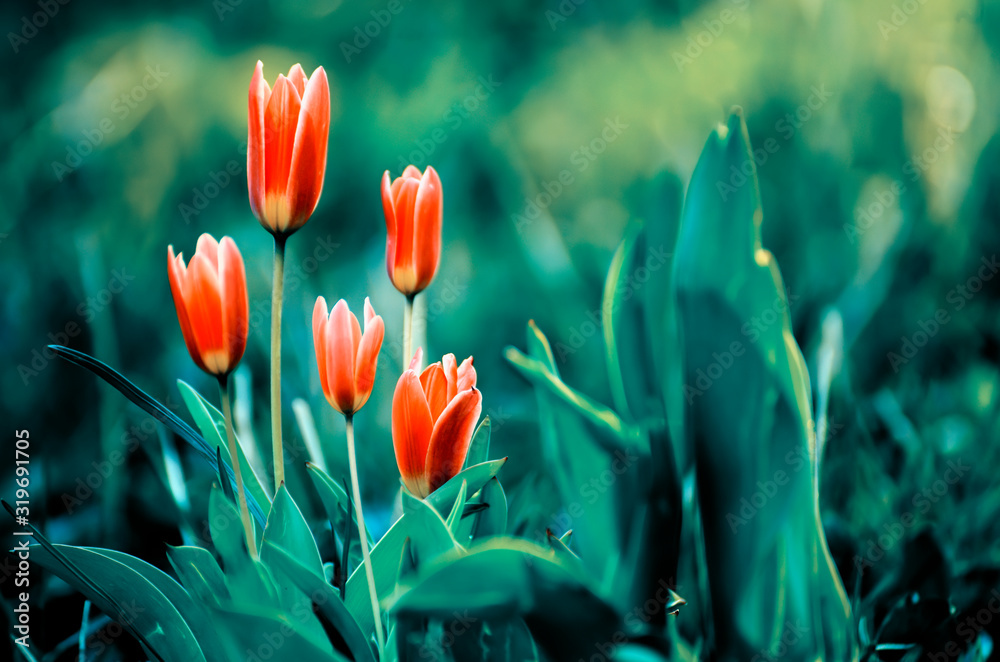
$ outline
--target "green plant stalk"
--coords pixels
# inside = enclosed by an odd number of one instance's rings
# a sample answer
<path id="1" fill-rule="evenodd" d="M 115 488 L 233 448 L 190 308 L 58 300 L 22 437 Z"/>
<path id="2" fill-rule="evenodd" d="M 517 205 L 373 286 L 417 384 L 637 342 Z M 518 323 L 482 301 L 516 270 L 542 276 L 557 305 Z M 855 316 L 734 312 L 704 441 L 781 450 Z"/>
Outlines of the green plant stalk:
<path id="1" fill-rule="evenodd" d="M 274 248 L 271 331 L 271 402 L 272 440 L 275 492 L 284 481 L 281 410 L 281 317 L 282 313 L 285 247 L 286 237 L 275 234 L 274 239 Z"/>
<path id="2" fill-rule="evenodd" d="M 403 330 L 403 352 L 402 365 L 404 370 L 407 368 L 412 358 L 412 335 L 413 317 L 415 294 L 410 294 L 405 296 Z"/>
<path id="3" fill-rule="evenodd" d="M 383 650 L 385 645 L 373 570 L 369 552 L 368 542 L 361 503 L 354 438 L 353 414 L 345 414 L 349 464 L 354 504 L 357 515 L 357 521 L 363 559 L 373 614 L 379 651 Z"/>
<path id="4" fill-rule="evenodd" d="M 220 396 L 222 401 L 229 451 L 236 482 L 240 512 L 244 528 L 247 545 L 252 559 L 256 560 L 258 556 L 254 527 L 250 517 L 242 476 L 241 466 L 236 438 L 234 433 L 228 381 L 229 382 L 228 374 L 219 378 Z"/>

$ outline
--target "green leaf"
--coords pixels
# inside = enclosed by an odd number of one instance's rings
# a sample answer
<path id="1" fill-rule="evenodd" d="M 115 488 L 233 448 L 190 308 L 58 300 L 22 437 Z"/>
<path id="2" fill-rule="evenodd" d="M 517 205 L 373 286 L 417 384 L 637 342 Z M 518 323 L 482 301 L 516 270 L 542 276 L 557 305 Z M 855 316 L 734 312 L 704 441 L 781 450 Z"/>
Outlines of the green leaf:
<path id="1" fill-rule="evenodd" d="M 31 546 L 31 561 L 50 571 L 84 594 L 98 607 L 130 631 L 140 634 L 141 638 L 157 656 L 167 662 L 204 661 L 205 656 L 192 629 L 172 602 L 144 576 L 132 568 L 107 554 L 111 550 L 100 550 L 62 545 L 52 546 L 88 579 L 83 582 L 75 573 L 69 572 L 51 550 L 43 546 Z M 93 592 L 91 584 L 100 586 L 101 592 Z M 106 596 L 113 596 L 110 602 Z M 176 587 L 183 594 L 183 589 Z"/>
<path id="2" fill-rule="evenodd" d="M 616 410 L 622 415 L 631 417 L 619 351 L 619 344 L 616 338 L 619 332 L 628 276 L 626 265 L 631 263 L 640 227 L 636 224 L 631 224 L 625 238 L 618 247 L 612 260 L 606 279 L 602 305 L 602 324 L 605 342 L 607 367 L 612 397 Z"/>
<path id="3" fill-rule="evenodd" d="M 353 510 L 350 506 L 351 498 L 342 486 L 319 467 L 312 463 L 306 463 L 307 474 L 310 478 L 322 503 L 327 516 L 337 531 L 343 531 L 347 525 L 346 519 L 348 510 Z M 350 522 L 351 529 L 356 532 L 357 528 L 356 513 L 352 512 Z M 360 543 L 356 542 L 359 556 L 360 554 Z M 369 544 L 373 544 L 370 534 L 368 534 Z"/>
<path id="4" fill-rule="evenodd" d="M 228 465 L 232 466 L 232 460 L 228 447 L 225 419 L 220 412 L 188 384 L 182 380 L 177 380 L 178 388 L 192 416 L 208 443 L 215 447 Z M 270 504 L 270 498 L 261 481 L 248 461 L 237 438 L 237 450 L 244 486 L 248 496 L 248 503 L 251 498 L 260 505 Z M 263 518 L 259 523 L 263 529 Z"/>
<path id="5" fill-rule="evenodd" d="M 348 658 L 334 651 L 330 642 L 325 636 L 317 638 L 303 628 L 299 613 L 289 613 L 275 608 L 252 603 L 239 602 L 220 608 L 213 609 L 213 617 L 222 624 L 220 635 L 229 651 L 229 660 L 242 660 L 269 659 L 278 651 L 276 659 L 300 662 L 348 662 Z"/>
<path id="6" fill-rule="evenodd" d="M 272 568 L 286 576 L 317 605 L 319 612 L 343 638 L 348 649 L 357 662 L 375 662 L 373 653 L 368 641 L 347 609 L 336 590 L 324 580 L 319 578 L 284 549 L 274 546 L 270 541 L 265 541 L 264 549 L 268 551 Z"/>
<path id="7" fill-rule="evenodd" d="M 608 453 L 623 452 L 631 448 L 638 452 L 646 452 L 639 431 L 623 422 L 619 416 L 610 409 L 593 401 L 567 385 L 542 361 L 526 355 L 514 347 L 508 347 L 505 351 L 505 357 L 522 375 L 537 387 L 544 389 L 551 395 L 573 409 L 590 424 L 603 433 L 593 437 Z"/>
<path id="8" fill-rule="evenodd" d="M 624 625 L 615 610 L 595 594 L 588 584 L 585 576 L 555 559 L 551 551 L 524 540 L 508 538 L 493 538 L 475 546 L 465 554 L 454 552 L 442 555 L 419 568 L 418 576 L 387 603 L 390 613 L 401 616 L 448 619 L 458 612 L 468 617 L 500 623 L 522 617 L 535 638 L 552 660 L 576 662 L 579 658 L 588 659 L 598 645 L 604 645 L 625 634 Z"/>
<path id="9" fill-rule="evenodd" d="M 439 500 L 451 499 L 443 503 L 453 502 L 458 493 L 449 490 L 437 495 L 449 485 L 450 481 L 425 500 L 414 499 L 412 510 L 400 517 L 370 552 L 377 596 L 381 600 L 392 593 L 397 580 L 402 552 L 406 538 L 410 538 L 412 553 L 418 565 L 445 551 L 460 548 L 438 511 L 431 503 L 432 496 L 438 495 Z M 367 638 L 373 635 L 374 628 L 369 589 L 364 567 L 358 567 L 348 579 L 345 598 L 345 603 Z M 461 481 L 456 488 L 461 489 Z"/>
<path id="10" fill-rule="evenodd" d="M 283 548 L 320 579 L 324 577 L 322 561 L 313 537 L 306 520 L 283 484 L 279 488 L 271 507 L 261 547 L 261 560 L 266 564 L 270 563 L 269 555 L 274 547 Z M 269 542 L 273 544 L 265 550 L 263 542 Z"/>
<path id="11" fill-rule="evenodd" d="M 478 501 L 489 507 L 477 514 L 472 534 L 472 538 L 477 539 L 503 535 L 506 531 L 508 510 L 505 493 L 498 479 L 494 477 L 482 488 Z"/>
<path id="12" fill-rule="evenodd" d="M 491 431 L 491 424 L 490 417 L 486 416 L 480 423 L 475 432 L 463 468 L 467 468 L 488 460 Z"/>
<path id="13" fill-rule="evenodd" d="M 704 534 L 708 580 L 719 657 L 741 656 L 747 650 L 768 649 L 777 643 L 785 621 L 810 623 L 810 631 L 788 650 L 797 659 L 851 659 L 853 655 L 852 620 L 846 596 L 827 548 L 819 518 L 810 387 L 804 361 L 793 336 L 784 287 L 774 257 L 762 246 L 760 227 L 763 218 L 755 173 L 744 186 L 729 186 L 731 171 L 755 166 L 743 117 L 735 113 L 726 125 L 711 133 L 696 167 L 687 193 L 676 253 L 674 276 L 684 348 L 683 380 L 687 405 L 684 417 L 687 446 L 697 467 L 699 507 Z M 772 483 L 776 493 L 749 518 L 738 516 L 741 504 Z M 754 326 L 751 321 L 769 311 L 776 322 Z"/>
<path id="14" fill-rule="evenodd" d="M 217 635 L 206 618 L 207 613 L 203 604 L 195 601 L 189 593 L 171 577 L 157 568 L 138 558 L 115 550 L 86 547 L 82 548 L 99 554 L 124 565 L 139 574 L 157 589 L 176 609 L 190 628 L 208 660 L 222 659 L 223 653 L 217 639 Z M 215 580 L 223 578 L 220 570 Z M 203 552 L 210 555 L 206 550 L 200 550 Z M 214 569 L 218 571 L 217 564 Z"/>
<path id="15" fill-rule="evenodd" d="M 172 547 L 168 546 L 167 554 L 168 560 L 184 586 L 191 595 L 201 603 L 220 603 L 230 599 L 229 591 L 226 585 L 225 578 L 215 559 L 209 551 L 200 547 L 188 546 Z"/>
<path id="16" fill-rule="evenodd" d="M 467 490 L 467 482 L 463 480 L 458 494 L 446 520 L 446 524 L 449 530 L 454 534 L 461 520 L 461 516 L 466 502 Z"/>
<path id="17" fill-rule="evenodd" d="M 260 604 L 276 604 L 277 594 L 262 567 L 250 557 L 240 516 L 235 506 L 222 492 L 218 486 L 213 486 L 209 501 L 209 525 L 213 544 L 222 558 L 227 586 L 234 602 L 242 602 Z"/>

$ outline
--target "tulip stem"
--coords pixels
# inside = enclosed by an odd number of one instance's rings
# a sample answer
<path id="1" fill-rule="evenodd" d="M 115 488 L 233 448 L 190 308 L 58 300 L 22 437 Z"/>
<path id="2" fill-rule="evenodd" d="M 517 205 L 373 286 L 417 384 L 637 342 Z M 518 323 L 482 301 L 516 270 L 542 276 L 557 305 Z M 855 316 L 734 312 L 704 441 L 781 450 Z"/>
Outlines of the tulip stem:
<path id="1" fill-rule="evenodd" d="M 275 490 L 284 482 L 281 406 L 281 323 L 283 299 L 284 264 L 286 236 L 274 234 L 274 247 L 271 334 L 271 404 L 272 438 Z"/>
<path id="2" fill-rule="evenodd" d="M 404 371 L 412 358 L 412 337 L 413 317 L 415 294 L 409 294 L 405 296 L 403 332 L 403 351 L 404 353 L 402 362 Z"/>
<path id="3" fill-rule="evenodd" d="M 381 652 L 384 647 L 384 637 L 377 594 L 372 566 L 369 552 L 368 541 L 362 508 L 356 458 L 354 437 L 353 414 L 345 414 L 349 463 L 355 511 L 357 515 L 358 529 L 372 609 L 379 650 Z"/>
<path id="4" fill-rule="evenodd" d="M 244 486 L 236 439 L 233 428 L 233 420 L 228 381 L 228 374 L 219 377 L 220 394 L 225 422 L 230 457 L 236 483 L 240 511 L 245 533 L 247 545 L 252 559 L 257 560 L 258 554 L 255 539 L 255 533 L 253 524 L 250 518 Z"/>

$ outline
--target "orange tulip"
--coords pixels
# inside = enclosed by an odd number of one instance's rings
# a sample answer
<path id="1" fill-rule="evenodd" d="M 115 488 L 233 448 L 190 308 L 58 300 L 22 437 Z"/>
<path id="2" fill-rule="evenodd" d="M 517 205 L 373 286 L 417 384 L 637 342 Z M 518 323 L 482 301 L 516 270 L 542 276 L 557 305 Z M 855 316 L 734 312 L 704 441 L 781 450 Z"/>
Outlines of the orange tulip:
<path id="1" fill-rule="evenodd" d="M 384 336 L 384 324 L 381 316 L 376 315 L 367 297 L 365 301 L 365 327 L 363 335 L 358 321 L 343 299 L 338 301 L 328 315 L 326 299 L 320 296 L 315 303 L 313 317 L 313 331 L 317 362 L 323 391 L 330 404 L 341 413 L 351 416 L 367 402 L 374 384 L 378 356 Z"/>
<path id="2" fill-rule="evenodd" d="M 470 356 L 458 366 L 454 354 L 446 354 L 440 362 L 430 365 L 418 376 L 416 370 L 422 354 L 419 348 L 410 366 L 399 379 L 393 396 L 392 417 L 392 434 L 396 459 L 404 485 L 415 496 L 424 498 L 457 474 L 464 464 L 482 408 L 482 394 L 476 387 L 477 376 Z"/>
<path id="3" fill-rule="evenodd" d="M 388 274 L 396 289 L 408 296 L 415 295 L 428 287 L 435 275 L 440 264 L 443 203 L 441 182 L 433 167 L 428 166 L 423 174 L 415 167 L 411 165 L 406 168 L 401 176 L 390 183 L 389 171 L 384 172 L 382 183 L 382 198 L 387 227 L 387 250 L 386 257 Z"/>
<path id="4" fill-rule="evenodd" d="M 306 223 L 318 203 L 325 175 L 330 114 L 329 84 L 324 69 L 319 66 L 308 79 L 299 63 L 293 66 L 287 76 L 278 75 L 273 91 L 263 77 L 263 65 L 259 60 L 249 87 L 249 114 L 247 176 L 251 208 L 261 224 L 273 234 L 288 236 Z"/>
<path id="5" fill-rule="evenodd" d="M 182 254 L 174 255 L 173 246 L 168 246 L 168 270 L 170 285 L 181 329 L 190 355 L 199 368 L 212 375 L 224 377 L 234 370 L 244 354 L 248 332 L 248 299 L 244 263 L 238 248 L 231 238 L 225 236 L 220 243 L 207 233 L 199 237 L 194 255 L 186 267 Z"/>

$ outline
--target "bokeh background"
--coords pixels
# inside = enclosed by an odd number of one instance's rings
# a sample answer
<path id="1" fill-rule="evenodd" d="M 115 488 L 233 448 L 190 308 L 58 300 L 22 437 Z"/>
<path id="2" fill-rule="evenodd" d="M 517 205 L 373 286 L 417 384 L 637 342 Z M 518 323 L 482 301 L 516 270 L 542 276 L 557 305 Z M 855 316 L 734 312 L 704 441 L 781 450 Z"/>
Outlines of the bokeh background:
<path id="1" fill-rule="evenodd" d="M 113 547 L 162 563 L 164 541 L 179 545 L 176 510 L 167 495 L 160 434 L 147 416 L 92 376 L 45 353 L 47 343 L 69 344 L 110 364 L 187 419 L 174 380 L 185 379 L 215 402 L 214 386 L 189 360 L 175 316 L 165 270 L 167 244 L 190 255 L 201 232 L 233 236 L 246 258 L 253 320 L 239 396 L 259 441 L 270 436 L 267 387 L 271 242 L 249 211 L 245 175 L 247 84 L 259 58 L 270 81 L 294 63 L 327 69 L 333 115 L 325 187 L 314 217 L 289 243 L 284 340 L 285 432 L 295 480 L 307 455 L 289 403 L 299 397 L 309 403 L 332 476 L 347 473 L 342 421 L 322 399 L 308 324 L 315 297 L 344 298 L 358 311 L 367 295 L 388 326 L 375 392 L 358 419 L 362 484 L 374 531 L 388 527 L 398 480 L 389 431 L 391 393 L 399 371 L 403 302 L 386 277 L 379 179 L 411 163 L 438 168 L 445 191 L 444 256 L 438 278 L 420 300 L 431 357 L 474 355 L 496 455 L 510 456 L 503 479 L 524 535 L 558 526 L 559 505 L 539 457 L 533 393 L 502 359 L 506 344 L 523 345 L 525 322 L 533 318 L 551 339 L 565 380 L 601 402 L 610 401 L 598 317 L 607 264 L 630 222 L 676 220 L 687 180 L 709 131 L 735 106 L 742 107 L 756 151 L 764 213 L 763 238 L 782 268 L 797 338 L 813 367 L 823 314 L 830 305 L 842 310 L 846 352 L 833 395 L 833 434 L 822 467 L 823 520 L 849 590 L 853 556 L 913 505 L 911 496 L 932 485 L 947 460 L 963 460 L 973 468 L 885 553 L 901 561 L 918 548 L 971 586 L 1000 582 L 997 518 L 998 290 L 994 267 L 974 291 L 971 279 L 1000 249 L 999 2 L 776 0 L 452 3 L 432 1 L 208 0 L 148 3 L 41 0 L 4 3 L 0 121 L 3 150 L 0 215 L 0 419 L 7 423 L 0 449 L 12 448 L 14 428 L 32 434 L 33 520 L 59 542 Z M 53 584 L 44 598 L 52 618 L 37 618 L 33 637 L 49 650 L 74 629 L 55 616 L 77 612 L 81 598 Z M 81 487 L 113 450 L 127 448 L 127 467 L 97 481 L 92 495 Z M 188 480 L 207 488 L 212 471 L 191 461 Z M 0 494 L 14 490 L 7 457 L 3 457 Z M 3 595 L 10 596 L 9 573 L 0 572 Z M 929 325 L 941 309 L 949 321 Z"/>

